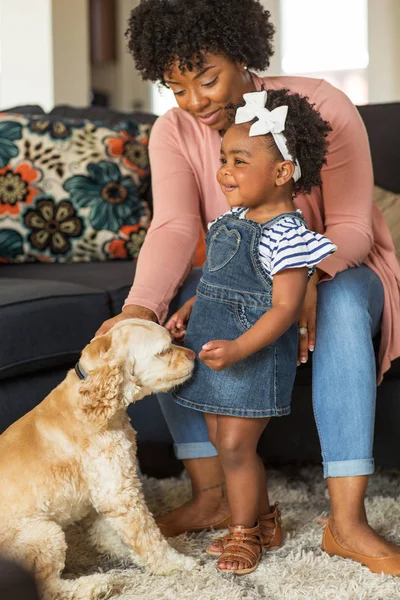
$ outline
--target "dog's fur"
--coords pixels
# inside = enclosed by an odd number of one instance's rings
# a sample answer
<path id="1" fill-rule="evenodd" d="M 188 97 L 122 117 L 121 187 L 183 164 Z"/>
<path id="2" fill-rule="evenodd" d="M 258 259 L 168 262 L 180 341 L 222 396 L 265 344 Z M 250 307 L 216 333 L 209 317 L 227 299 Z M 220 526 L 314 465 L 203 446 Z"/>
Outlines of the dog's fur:
<path id="1" fill-rule="evenodd" d="M 65 564 L 66 544 L 63 529 L 71 523 L 84 520 L 88 526 L 88 534 L 98 550 L 116 557 L 132 559 L 156 574 L 164 574 L 176 569 L 193 567 L 195 561 L 176 552 L 162 536 L 146 506 L 136 468 L 136 438 L 126 413 L 127 405 L 153 392 L 165 392 L 186 380 L 193 370 L 193 354 L 172 344 L 169 333 L 159 325 L 138 319 L 128 319 L 117 324 L 105 335 L 93 340 L 82 352 L 81 363 L 89 376 L 82 382 L 73 370 L 69 371 L 64 381 L 34 409 L 15 423 L 0 436 L 0 552 L 12 557 L 33 571 L 42 589 L 42 597 L 50 600 L 105 598 L 112 592 L 108 574 L 97 574 L 73 580 L 60 579 Z"/>

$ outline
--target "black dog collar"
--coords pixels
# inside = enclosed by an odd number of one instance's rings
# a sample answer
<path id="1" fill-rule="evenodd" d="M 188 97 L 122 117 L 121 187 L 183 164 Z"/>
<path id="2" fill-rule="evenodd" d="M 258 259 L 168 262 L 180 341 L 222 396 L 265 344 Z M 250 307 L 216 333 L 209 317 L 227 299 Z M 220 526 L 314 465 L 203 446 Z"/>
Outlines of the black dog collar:
<path id="1" fill-rule="evenodd" d="M 75 366 L 75 371 L 79 379 L 83 380 L 87 379 L 88 375 L 88 374 L 83 368 L 80 363 L 81 362 L 77 362 Z"/>

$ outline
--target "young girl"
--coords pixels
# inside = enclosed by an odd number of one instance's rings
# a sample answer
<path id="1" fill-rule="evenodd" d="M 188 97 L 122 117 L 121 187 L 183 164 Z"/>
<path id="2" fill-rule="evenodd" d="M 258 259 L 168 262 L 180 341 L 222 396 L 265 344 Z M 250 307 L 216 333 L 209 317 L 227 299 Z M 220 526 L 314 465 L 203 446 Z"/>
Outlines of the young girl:
<path id="1" fill-rule="evenodd" d="M 326 137 L 330 127 L 304 97 L 284 90 L 271 90 L 244 94 L 245 106 L 238 108 L 234 123 L 223 136 L 217 179 L 231 207 L 229 211 L 210 224 L 206 239 L 207 258 L 196 296 L 187 302 L 166 324 L 174 338 L 181 339 L 198 354 L 193 378 L 174 394 L 177 403 L 204 413 L 210 439 L 217 449 L 223 467 L 232 519 L 228 535 L 220 541 L 219 570 L 230 570 L 239 575 L 256 570 L 262 551 L 262 540 L 257 517 L 270 511 L 264 469 L 257 452 L 257 442 L 272 416 L 288 415 L 297 362 L 297 335 L 305 332 L 297 329 L 296 320 L 305 295 L 308 279 L 317 264 L 337 249 L 326 237 L 309 231 L 300 211 L 296 211 L 293 199 L 298 192 L 309 192 L 314 185 L 321 185 L 320 173 L 327 149 Z"/>

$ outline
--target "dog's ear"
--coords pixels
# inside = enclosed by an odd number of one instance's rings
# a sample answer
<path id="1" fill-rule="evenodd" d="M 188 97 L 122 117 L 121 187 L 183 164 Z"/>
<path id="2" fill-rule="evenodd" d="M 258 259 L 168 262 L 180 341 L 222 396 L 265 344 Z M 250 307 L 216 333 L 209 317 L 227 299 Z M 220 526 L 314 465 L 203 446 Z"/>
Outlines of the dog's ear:
<path id="1" fill-rule="evenodd" d="M 111 334 L 107 334 L 98 337 L 92 340 L 84 350 L 85 354 L 88 354 L 91 360 L 95 360 L 104 356 L 110 349 L 112 341 L 112 338 Z"/>
<path id="2" fill-rule="evenodd" d="M 81 383 L 79 390 L 82 399 L 81 408 L 86 417 L 105 427 L 117 411 L 126 407 L 139 396 L 140 388 L 136 379 L 132 373 L 133 365 L 128 365 L 123 358 L 114 356 L 111 344 L 111 336 L 106 335 L 93 340 L 87 350 L 90 354 L 91 358 L 96 359 L 97 366 L 91 370 L 86 380 Z"/>

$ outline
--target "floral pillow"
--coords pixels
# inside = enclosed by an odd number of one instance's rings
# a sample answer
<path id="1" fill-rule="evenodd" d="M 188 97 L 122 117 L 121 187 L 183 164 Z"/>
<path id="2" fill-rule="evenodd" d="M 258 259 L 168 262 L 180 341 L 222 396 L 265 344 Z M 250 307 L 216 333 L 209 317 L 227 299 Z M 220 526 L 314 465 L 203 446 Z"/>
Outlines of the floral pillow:
<path id="1" fill-rule="evenodd" d="M 148 155 L 148 140 L 151 126 L 129 121 L 110 127 L 100 122 L 51 118 L 46 115 L 26 116 L 3 113 L 0 117 L 0 262 L 47 262 L 102 261 L 112 259 L 136 259 L 151 221 L 151 208 L 149 204 L 150 169 Z"/>

